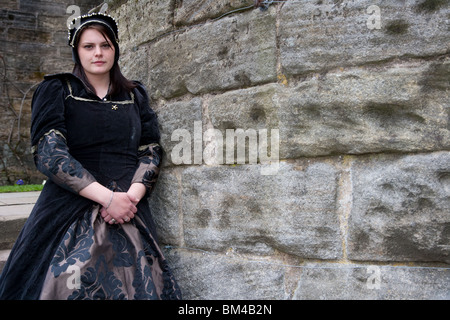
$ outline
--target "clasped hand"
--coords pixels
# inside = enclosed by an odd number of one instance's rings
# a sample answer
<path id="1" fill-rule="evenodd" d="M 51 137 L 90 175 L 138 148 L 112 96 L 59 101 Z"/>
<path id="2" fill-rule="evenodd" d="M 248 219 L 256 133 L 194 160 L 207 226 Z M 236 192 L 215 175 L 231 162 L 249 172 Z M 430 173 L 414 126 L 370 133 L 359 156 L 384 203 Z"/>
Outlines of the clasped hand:
<path id="1" fill-rule="evenodd" d="M 102 207 L 100 210 L 101 215 L 106 222 L 112 224 L 117 223 L 122 224 L 128 222 L 134 218 L 134 214 L 138 211 L 137 210 L 136 206 L 139 201 L 136 197 L 129 193 L 125 192 L 114 192 L 112 198 L 111 202 L 108 208 Z"/>

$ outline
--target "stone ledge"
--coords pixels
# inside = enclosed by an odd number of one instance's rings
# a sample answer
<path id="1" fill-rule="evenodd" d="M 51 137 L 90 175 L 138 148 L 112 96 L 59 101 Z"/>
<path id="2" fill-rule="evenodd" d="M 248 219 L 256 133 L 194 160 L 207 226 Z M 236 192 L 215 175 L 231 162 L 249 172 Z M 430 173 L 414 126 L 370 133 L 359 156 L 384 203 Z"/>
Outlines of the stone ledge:
<path id="1" fill-rule="evenodd" d="M 33 208 L 36 201 L 40 194 L 40 192 L 20 192 L 16 193 L 0 193 L 0 250 L 11 249 Z"/>
<path id="2" fill-rule="evenodd" d="M 5 265 L 11 251 L 12 250 L 0 250 L 0 274 L 4 267 L 4 265 Z"/>

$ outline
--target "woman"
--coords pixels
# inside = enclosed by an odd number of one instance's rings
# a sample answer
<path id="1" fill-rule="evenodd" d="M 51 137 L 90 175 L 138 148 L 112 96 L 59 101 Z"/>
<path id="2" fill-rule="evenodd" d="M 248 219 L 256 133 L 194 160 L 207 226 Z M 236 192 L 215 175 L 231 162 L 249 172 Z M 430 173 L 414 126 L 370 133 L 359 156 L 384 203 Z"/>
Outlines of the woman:
<path id="1" fill-rule="evenodd" d="M 118 64 L 119 53 L 117 24 L 112 17 L 102 14 L 93 14 L 77 18 L 73 23 L 75 27 L 68 32 L 75 63 L 73 73 L 47 75 L 33 95 L 31 135 L 33 155 L 37 168 L 49 178 L 13 248 L 0 278 L 0 299 L 181 299 L 180 290 L 158 246 L 155 229 L 146 200 L 157 179 L 162 151 L 158 143 L 160 137 L 156 114 L 151 110 L 145 89 L 140 83 L 128 81 L 121 73 Z"/>

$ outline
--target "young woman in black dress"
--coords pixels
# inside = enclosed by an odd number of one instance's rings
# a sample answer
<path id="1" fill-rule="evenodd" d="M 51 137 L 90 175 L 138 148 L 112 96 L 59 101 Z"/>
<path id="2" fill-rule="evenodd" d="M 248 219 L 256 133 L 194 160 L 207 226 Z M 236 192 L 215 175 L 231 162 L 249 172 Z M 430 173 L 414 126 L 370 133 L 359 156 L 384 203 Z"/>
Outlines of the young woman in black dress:
<path id="1" fill-rule="evenodd" d="M 31 142 L 36 167 L 49 178 L 13 248 L 0 278 L 0 299 L 181 299 L 180 290 L 159 247 L 155 229 L 147 199 L 157 179 L 162 152 L 159 142 L 160 136 L 156 114 L 149 106 L 149 100 L 145 89 L 141 83 L 127 80 L 121 73 L 118 63 L 119 53 L 117 24 L 112 17 L 99 13 L 79 17 L 72 22 L 75 27 L 69 30 L 69 43 L 72 47 L 75 64 L 73 72 L 46 76 L 34 93 L 32 104 Z"/>

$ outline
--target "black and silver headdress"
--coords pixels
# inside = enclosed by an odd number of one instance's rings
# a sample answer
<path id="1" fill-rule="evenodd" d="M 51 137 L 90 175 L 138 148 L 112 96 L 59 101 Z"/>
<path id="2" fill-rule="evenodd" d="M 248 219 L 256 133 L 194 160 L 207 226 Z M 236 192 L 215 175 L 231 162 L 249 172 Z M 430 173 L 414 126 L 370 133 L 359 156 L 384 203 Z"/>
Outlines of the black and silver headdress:
<path id="1" fill-rule="evenodd" d="M 73 53 L 75 62 L 78 62 L 78 56 L 76 52 L 76 48 L 79 37 L 79 32 L 86 26 L 90 24 L 100 24 L 106 26 L 106 30 L 108 30 L 108 35 L 114 46 L 116 51 L 116 62 L 119 57 L 119 49 L 118 42 L 119 44 L 118 27 L 115 19 L 109 15 L 102 13 L 90 13 L 73 19 L 68 32 L 68 43 L 72 48 Z"/>

